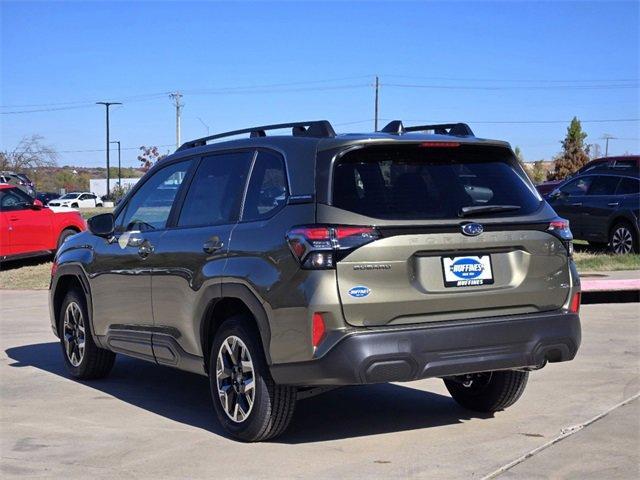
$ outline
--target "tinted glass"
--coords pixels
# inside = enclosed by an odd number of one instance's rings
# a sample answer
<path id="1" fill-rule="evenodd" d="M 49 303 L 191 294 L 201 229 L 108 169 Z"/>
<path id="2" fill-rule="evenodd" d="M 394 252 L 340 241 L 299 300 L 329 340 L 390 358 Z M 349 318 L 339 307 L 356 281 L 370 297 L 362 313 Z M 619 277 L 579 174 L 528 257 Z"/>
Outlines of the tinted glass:
<path id="1" fill-rule="evenodd" d="M 621 195 L 632 194 L 636 194 L 640 193 L 640 180 L 626 177 L 621 179 L 620 183 L 617 189 L 616 194 Z"/>
<path id="2" fill-rule="evenodd" d="M 582 177 L 568 183 L 559 189 L 563 194 L 576 196 L 577 195 L 586 195 L 587 192 L 592 181 L 593 177 Z"/>
<path id="3" fill-rule="evenodd" d="M 204 157 L 196 172 L 185 199 L 178 222 L 178 226 L 196 226 L 226 224 L 237 221 L 249 167 L 253 157 L 253 152 L 240 152 Z"/>
<path id="4" fill-rule="evenodd" d="M 589 195 L 613 195 L 615 192 L 618 184 L 620 180 L 620 177 L 610 176 L 597 176 L 592 182 L 588 192 Z"/>
<path id="5" fill-rule="evenodd" d="M 336 207 L 372 217 L 390 219 L 430 219 L 457 218 L 463 207 L 507 205 L 518 207 L 508 212 L 490 213 L 491 216 L 517 215 L 530 213 L 539 208 L 541 200 L 535 189 L 520 176 L 508 162 L 509 152 L 502 148 L 476 147 L 438 148 L 382 146 L 362 149 L 346 154 L 334 169 L 333 203 Z"/>
<path id="6" fill-rule="evenodd" d="M 11 188 L 7 189 L 0 189 L 0 211 L 8 211 L 26 209 L 32 203 L 33 199 L 18 188 Z"/>
<path id="7" fill-rule="evenodd" d="M 286 204 L 287 196 L 287 187 L 286 176 L 283 158 L 276 153 L 260 151 L 252 171 L 243 210 L 242 221 L 249 221 L 260 220 L 269 217 Z"/>
<path id="8" fill-rule="evenodd" d="M 170 165 L 154 173 L 131 198 L 123 213 L 119 215 L 116 223 L 118 231 L 145 230 L 161 229 L 165 227 L 175 198 L 181 184 L 185 177 L 192 161 L 188 160 Z"/>

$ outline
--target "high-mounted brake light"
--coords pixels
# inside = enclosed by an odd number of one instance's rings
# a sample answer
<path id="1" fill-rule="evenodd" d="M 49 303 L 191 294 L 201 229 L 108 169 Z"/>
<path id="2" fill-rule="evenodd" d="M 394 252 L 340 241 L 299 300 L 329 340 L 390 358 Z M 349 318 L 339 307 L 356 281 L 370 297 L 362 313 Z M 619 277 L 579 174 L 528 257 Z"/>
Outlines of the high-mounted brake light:
<path id="1" fill-rule="evenodd" d="M 419 147 L 432 148 L 438 148 L 438 147 L 442 148 L 446 148 L 459 147 L 461 143 L 457 142 L 424 142 L 419 145 Z"/>
<path id="2" fill-rule="evenodd" d="M 380 238 L 380 234 L 374 227 L 366 226 L 351 226 L 311 225 L 295 227 L 290 230 L 286 236 L 290 249 L 303 268 L 308 269 L 330 269 L 335 268 L 335 262 L 342 258 L 351 251 L 357 248 Z"/>

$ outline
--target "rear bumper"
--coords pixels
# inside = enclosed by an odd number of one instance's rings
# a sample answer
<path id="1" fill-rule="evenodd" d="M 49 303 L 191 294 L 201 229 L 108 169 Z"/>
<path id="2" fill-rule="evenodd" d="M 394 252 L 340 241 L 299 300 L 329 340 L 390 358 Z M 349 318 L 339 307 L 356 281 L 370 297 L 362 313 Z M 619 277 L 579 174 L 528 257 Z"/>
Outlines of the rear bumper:
<path id="1" fill-rule="evenodd" d="M 581 341 L 580 316 L 562 311 L 541 314 L 511 316 L 436 324 L 408 329 L 398 329 L 348 334 L 319 359 L 305 362 L 271 365 L 271 373 L 276 383 L 302 386 L 321 385 L 342 385 L 405 381 L 485 371 L 541 367 L 547 362 L 569 361 L 575 357 Z"/>

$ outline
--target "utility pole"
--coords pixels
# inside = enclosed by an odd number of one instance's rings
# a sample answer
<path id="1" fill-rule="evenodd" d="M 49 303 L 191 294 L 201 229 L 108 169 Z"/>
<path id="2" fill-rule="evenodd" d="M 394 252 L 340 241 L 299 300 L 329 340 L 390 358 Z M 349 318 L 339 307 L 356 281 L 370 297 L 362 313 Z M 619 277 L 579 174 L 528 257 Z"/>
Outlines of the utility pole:
<path id="1" fill-rule="evenodd" d="M 209 125 L 208 125 L 199 117 L 197 117 L 197 118 L 204 127 L 206 128 L 207 132 L 207 136 L 211 135 L 210 134 L 210 129 Z"/>
<path id="2" fill-rule="evenodd" d="M 377 75 L 375 78 L 375 110 L 374 131 L 377 132 L 378 130 L 378 123 L 379 101 L 379 78 Z"/>
<path id="3" fill-rule="evenodd" d="M 112 105 L 123 105 L 119 102 L 96 102 L 96 104 L 104 105 L 106 108 L 106 153 L 107 175 L 107 183 L 106 187 L 107 197 L 110 195 L 110 153 L 109 146 L 110 148 L 109 129 L 109 107 Z"/>
<path id="4" fill-rule="evenodd" d="M 181 129 L 180 125 L 181 113 L 181 108 L 185 105 L 181 101 L 182 95 L 178 90 L 174 93 L 169 94 L 169 96 L 174 102 L 176 110 L 176 151 L 180 147 L 180 143 Z"/>
<path id="5" fill-rule="evenodd" d="M 605 145 L 605 157 L 608 157 L 608 150 L 609 140 L 611 139 L 615 139 L 617 138 L 612 135 L 608 134 L 604 134 L 601 138 L 601 139 L 605 140 L 606 144 Z"/>
<path id="6" fill-rule="evenodd" d="M 118 184 L 121 189 L 121 183 L 121 142 L 119 141 L 113 141 L 109 143 L 117 143 L 118 147 Z"/>

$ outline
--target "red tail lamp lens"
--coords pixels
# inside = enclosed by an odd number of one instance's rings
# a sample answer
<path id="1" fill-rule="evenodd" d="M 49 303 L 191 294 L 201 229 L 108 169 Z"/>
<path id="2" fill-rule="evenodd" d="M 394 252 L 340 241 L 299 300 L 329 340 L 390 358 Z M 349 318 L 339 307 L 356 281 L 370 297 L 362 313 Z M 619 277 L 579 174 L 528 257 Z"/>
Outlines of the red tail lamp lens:
<path id="1" fill-rule="evenodd" d="M 573 297 L 570 303 L 569 309 L 570 313 L 579 313 L 581 301 L 581 292 L 576 292 Z"/>
<path id="2" fill-rule="evenodd" d="M 312 343 L 314 347 L 317 347 L 324 336 L 325 332 L 325 325 L 324 320 L 321 313 L 315 312 L 312 318 Z"/>

